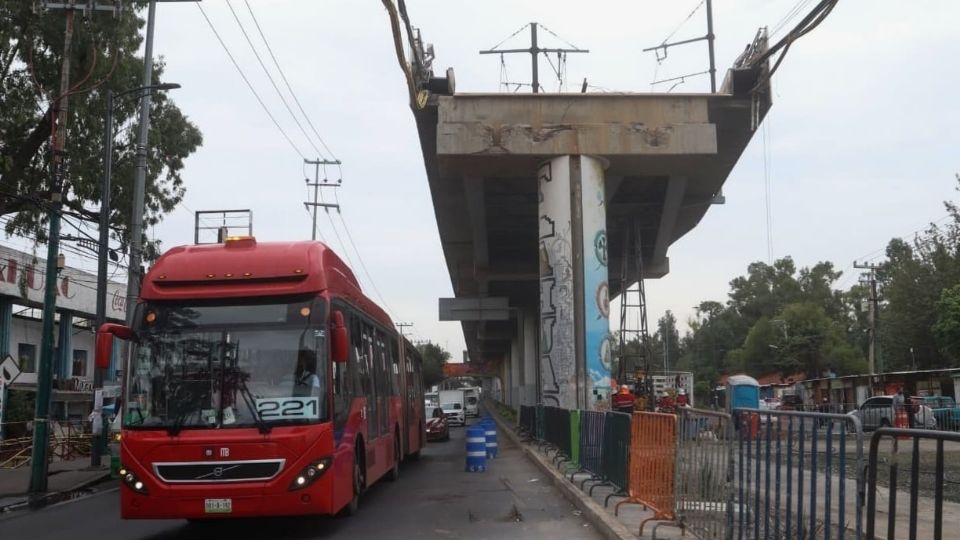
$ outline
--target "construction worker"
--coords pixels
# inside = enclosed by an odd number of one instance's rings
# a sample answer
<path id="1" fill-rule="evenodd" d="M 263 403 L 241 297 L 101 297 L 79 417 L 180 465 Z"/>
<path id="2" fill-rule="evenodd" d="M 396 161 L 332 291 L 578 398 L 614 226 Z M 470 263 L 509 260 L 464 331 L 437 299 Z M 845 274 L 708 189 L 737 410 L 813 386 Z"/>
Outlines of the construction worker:
<path id="1" fill-rule="evenodd" d="M 635 398 L 628 385 L 625 384 L 620 387 L 620 391 L 612 397 L 612 407 L 616 412 L 632 413 L 634 408 L 634 402 Z"/>

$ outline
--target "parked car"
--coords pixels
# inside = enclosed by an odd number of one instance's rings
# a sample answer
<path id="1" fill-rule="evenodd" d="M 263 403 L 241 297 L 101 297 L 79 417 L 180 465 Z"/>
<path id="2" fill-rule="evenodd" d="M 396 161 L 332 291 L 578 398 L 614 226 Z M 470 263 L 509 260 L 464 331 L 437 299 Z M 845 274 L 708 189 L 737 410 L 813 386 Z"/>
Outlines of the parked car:
<path id="1" fill-rule="evenodd" d="M 432 409 L 431 417 L 427 419 L 426 428 L 427 441 L 446 441 L 450 439 L 449 425 L 446 416 L 441 408 L 436 407 Z"/>
<path id="2" fill-rule="evenodd" d="M 916 397 L 912 399 L 916 405 L 929 407 L 932 411 L 939 429 L 957 431 L 960 427 L 960 407 L 958 407 L 953 397 L 947 396 L 925 396 L 923 397 Z"/>
<path id="3" fill-rule="evenodd" d="M 883 427 L 895 427 L 895 417 L 893 409 L 893 396 L 875 396 L 867 399 L 857 408 L 847 414 L 855 416 L 859 419 L 864 430 L 873 430 Z M 927 406 L 914 403 L 914 428 L 936 429 L 937 423 L 933 410 Z"/>

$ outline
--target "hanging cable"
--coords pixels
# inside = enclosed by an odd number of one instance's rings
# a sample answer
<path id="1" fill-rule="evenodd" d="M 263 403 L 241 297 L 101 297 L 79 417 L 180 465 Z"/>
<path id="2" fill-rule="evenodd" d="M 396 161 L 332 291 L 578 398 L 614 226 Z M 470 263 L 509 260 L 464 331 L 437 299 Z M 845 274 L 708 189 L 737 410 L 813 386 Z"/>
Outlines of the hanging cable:
<path id="1" fill-rule="evenodd" d="M 264 111 L 289 145 L 302 159 L 306 159 L 306 157 L 283 129 L 252 85 L 216 29 L 212 22 L 199 2 L 195 4 L 198 8 L 220 44 L 245 83 Z"/>
<path id="2" fill-rule="evenodd" d="M 304 109 L 279 63 L 248 1 L 244 0 L 245 4 L 264 43 L 272 60 L 295 103 L 306 121 L 312 132 L 320 143 L 322 147 L 326 150 L 332 160 L 337 160 L 337 157 L 327 144 L 316 128 Z"/>
<path id="3" fill-rule="evenodd" d="M 396 318 L 393 311 L 389 306 L 376 284 L 366 266 L 353 238 L 349 228 L 342 213 L 342 208 L 338 196 L 335 191 L 335 199 L 337 206 L 337 213 L 341 221 L 348 240 L 358 259 L 360 266 L 378 299 L 392 318 Z"/>
<path id="4" fill-rule="evenodd" d="M 246 41 L 260 66 L 286 109 L 296 125 L 308 143 L 319 156 L 321 153 L 319 149 L 307 133 L 300 121 L 280 89 L 275 80 L 266 66 L 233 7 L 229 2 L 225 2 Z"/>

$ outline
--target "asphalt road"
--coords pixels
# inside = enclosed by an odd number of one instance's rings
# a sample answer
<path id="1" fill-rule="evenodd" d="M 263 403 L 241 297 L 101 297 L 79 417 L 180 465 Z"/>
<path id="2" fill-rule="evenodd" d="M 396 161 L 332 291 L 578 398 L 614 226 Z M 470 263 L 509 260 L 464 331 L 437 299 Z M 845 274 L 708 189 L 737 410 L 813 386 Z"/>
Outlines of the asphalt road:
<path id="1" fill-rule="evenodd" d="M 40 540 L 177 539 L 262 539 L 385 538 L 492 539 L 511 538 L 588 539 L 601 537 L 560 494 L 551 487 L 549 481 L 523 455 L 521 450 L 500 436 L 500 456 L 489 462 L 486 473 L 464 473 L 463 428 L 453 428 L 451 442 L 430 443 L 419 461 L 403 464 L 399 483 L 379 482 L 363 496 L 359 515 L 349 518 L 268 518 L 235 520 L 195 526 L 179 520 L 159 521 L 124 521 L 119 518 L 119 493 L 114 490 L 36 511 L 15 514 L 0 520 L 0 534 L 3 538 Z"/>

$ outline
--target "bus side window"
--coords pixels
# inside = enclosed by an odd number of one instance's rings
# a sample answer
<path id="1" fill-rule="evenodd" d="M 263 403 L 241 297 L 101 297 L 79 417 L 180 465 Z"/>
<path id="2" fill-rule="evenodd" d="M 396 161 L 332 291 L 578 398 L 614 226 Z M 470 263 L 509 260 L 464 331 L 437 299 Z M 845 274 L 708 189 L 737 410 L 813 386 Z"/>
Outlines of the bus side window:
<path id="1" fill-rule="evenodd" d="M 395 340 L 391 340 L 390 343 L 391 363 L 392 361 L 391 370 L 391 395 L 397 396 L 401 395 L 400 386 L 400 363 L 398 345 Z"/>

